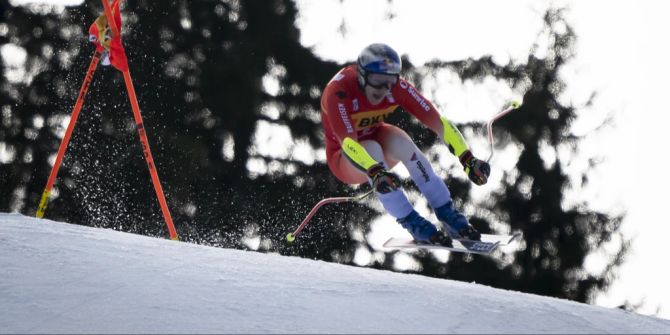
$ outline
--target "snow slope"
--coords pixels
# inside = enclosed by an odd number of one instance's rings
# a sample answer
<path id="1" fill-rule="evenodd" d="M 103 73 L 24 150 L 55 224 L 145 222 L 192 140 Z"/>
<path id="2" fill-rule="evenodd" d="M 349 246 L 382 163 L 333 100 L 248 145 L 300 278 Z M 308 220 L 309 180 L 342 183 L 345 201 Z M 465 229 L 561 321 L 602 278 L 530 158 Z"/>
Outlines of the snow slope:
<path id="1" fill-rule="evenodd" d="M 0 214 L 0 333 L 670 333 L 670 321 L 611 309 L 492 288 L 479 285 L 270 254 L 216 248 L 32 218 L 16 214 Z"/>

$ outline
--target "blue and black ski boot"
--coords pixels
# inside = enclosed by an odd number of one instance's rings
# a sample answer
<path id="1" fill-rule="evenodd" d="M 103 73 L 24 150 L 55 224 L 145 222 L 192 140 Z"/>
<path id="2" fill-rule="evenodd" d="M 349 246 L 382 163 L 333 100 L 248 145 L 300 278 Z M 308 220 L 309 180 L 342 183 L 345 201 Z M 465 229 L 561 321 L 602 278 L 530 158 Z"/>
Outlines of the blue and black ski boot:
<path id="1" fill-rule="evenodd" d="M 466 217 L 454 208 L 452 200 L 450 200 L 444 205 L 434 209 L 436 215 L 439 220 L 444 223 L 446 229 L 450 230 L 462 238 L 477 241 L 481 241 L 481 234 L 471 225 L 469 223 Z"/>
<path id="2" fill-rule="evenodd" d="M 404 218 L 397 220 L 403 228 L 407 229 L 413 237 L 418 243 L 432 244 L 436 244 L 451 247 L 452 245 L 452 241 L 450 236 L 438 230 L 432 223 L 421 216 L 414 209 L 410 214 Z"/>

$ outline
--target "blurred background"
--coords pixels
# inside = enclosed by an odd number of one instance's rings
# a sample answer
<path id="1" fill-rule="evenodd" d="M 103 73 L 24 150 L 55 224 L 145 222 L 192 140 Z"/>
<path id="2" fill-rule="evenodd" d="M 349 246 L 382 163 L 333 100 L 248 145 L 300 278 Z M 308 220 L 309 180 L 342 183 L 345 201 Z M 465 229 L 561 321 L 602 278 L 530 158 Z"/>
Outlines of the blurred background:
<path id="1" fill-rule="evenodd" d="M 668 28 L 660 16 L 668 7 L 662 1 L 515 2 L 476 1 L 465 4 L 448 1 L 160 1 L 126 0 L 122 6 L 123 39 L 156 166 L 181 240 L 228 248 L 246 249 L 472 282 L 503 288 L 625 309 L 670 318 L 670 298 L 663 284 L 670 279 L 659 258 L 668 228 L 661 210 L 664 190 L 669 186 L 662 173 L 665 114 L 662 100 L 668 52 L 662 33 Z M 332 177 L 325 163 L 319 104 L 322 88 L 341 67 L 354 61 L 361 49 L 372 42 L 387 42 L 403 56 L 403 76 L 417 86 L 448 118 L 456 122 L 476 154 L 487 157 L 486 122 L 513 99 L 523 100 L 523 107 L 494 124 L 496 150 L 491 181 L 484 187 L 472 186 L 457 161 L 433 134 L 402 110 L 388 120 L 406 130 L 427 153 L 460 207 L 480 231 L 490 233 L 524 232 L 523 241 L 492 257 L 420 251 L 401 252 L 380 248 L 387 237 L 406 234 L 374 199 L 362 204 L 342 204 L 323 207 L 293 245 L 284 243 L 285 234 L 293 230 L 317 201 L 325 197 L 358 194 L 368 188 L 345 186 Z M 0 2 L 0 211 L 34 215 L 94 48 L 87 38 L 88 27 L 102 11 L 100 1 L 12 1 Z M 78 119 L 45 218 L 160 237 L 168 236 L 142 153 L 121 73 L 113 68 L 99 66 Z M 414 185 L 408 180 L 404 186 L 420 212 L 433 218 Z"/>

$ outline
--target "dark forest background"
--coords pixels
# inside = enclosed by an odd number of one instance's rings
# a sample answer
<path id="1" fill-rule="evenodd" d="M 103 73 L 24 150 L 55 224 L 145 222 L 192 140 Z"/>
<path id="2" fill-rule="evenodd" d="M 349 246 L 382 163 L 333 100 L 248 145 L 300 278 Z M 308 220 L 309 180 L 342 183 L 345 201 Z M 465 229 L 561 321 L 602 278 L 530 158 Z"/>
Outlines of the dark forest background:
<path id="1" fill-rule="evenodd" d="M 393 270 L 393 253 L 373 249 L 366 241 L 356 237 L 369 231 L 369 223 L 381 214 L 373 203 L 324 206 L 294 244 L 285 244 L 285 235 L 294 229 L 317 201 L 328 196 L 353 195 L 367 189 L 345 186 L 332 177 L 321 156 L 311 163 L 289 156 L 266 155 L 255 144 L 254 136 L 260 124 L 282 127 L 294 138 L 288 152 L 305 143 L 316 150 L 324 148 L 319 111 L 320 92 L 328 81 L 344 65 L 322 60 L 299 42 L 296 5 L 290 0 L 254 1 L 169 1 L 127 0 L 123 6 L 124 41 L 151 148 L 180 240 L 229 248 L 249 248 L 245 238 L 261 239 L 257 250 L 354 265 L 355 250 L 364 248 L 386 257 L 376 257 L 369 266 Z M 539 151 L 544 145 L 554 152 L 567 145 L 576 154 L 580 139 L 569 132 L 582 107 L 563 104 L 558 98 L 570 83 L 562 82 L 559 72 L 573 56 L 576 36 L 559 8 L 545 12 L 543 34 L 548 40 L 545 58 L 534 57 L 537 46 L 529 46 L 527 60 L 498 65 L 489 57 L 447 62 L 436 60 L 418 66 L 405 56 L 403 75 L 419 87 L 426 76 L 443 70 L 455 73 L 464 81 L 481 82 L 489 77 L 501 80 L 523 96 L 523 107 L 495 124 L 497 151 L 512 145 L 520 151 L 514 171 L 505 171 L 500 187 L 483 202 L 470 221 L 482 232 L 492 233 L 493 222 L 508 222 L 509 230 L 524 232 L 521 248 L 512 254 L 491 257 L 451 254 L 448 263 L 440 262 L 429 253 L 411 254 L 421 265 L 418 273 L 590 303 L 597 292 L 607 289 L 630 246 L 625 239 L 602 272 L 592 273 L 584 269 L 585 258 L 618 234 L 623 217 L 591 210 L 586 203 L 565 206 L 564 192 L 574 183 L 587 185 L 588 169 L 576 181 L 564 171 L 565 161 L 544 162 Z M 0 46 L 20 47 L 26 51 L 25 76 L 0 76 L 0 167 L 0 211 L 34 215 L 94 47 L 87 40 L 87 28 L 102 11 L 98 0 L 55 11 L 44 5 L 14 6 L 0 1 Z M 45 218 L 160 237 L 168 236 L 142 153 L 121 73 L 110 67 L 98 67 L 62 165 Z M 405 113 L 397 111 L 392 121 L 408 131 L 426 151 L 439 144 L 433 135 Z M 459 205 L 471 203 L 470 184 L 462 173 L 445 179 Z M 463 132 L 484 136 L 483 122 L 458 125 Z M 267 93 L 263 85 L 264 76 L 280 83 L 278 92 Z M 0 73 L 17 71 L 2 61 Z M 359 51 L 352 50 L 352 61 Z"/>

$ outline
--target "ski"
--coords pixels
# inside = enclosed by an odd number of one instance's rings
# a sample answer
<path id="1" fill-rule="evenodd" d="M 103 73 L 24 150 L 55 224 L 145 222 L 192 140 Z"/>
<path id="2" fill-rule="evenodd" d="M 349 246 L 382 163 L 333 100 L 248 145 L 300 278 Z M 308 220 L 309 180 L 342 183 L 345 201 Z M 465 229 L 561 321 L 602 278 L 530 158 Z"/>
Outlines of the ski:
<path id="1" fill-rule="evenodd" d="M 487 255 L 494 251 L 500 244 L 500 241 L 491 242 L 464 240 L 452 240 L 452 247 L 441 245 L 422 243 L 418 243 L 411 238 L 391 238 L 382 245 L 387 248 L 398 248 L 435 249 L 441 249 L 456 252 L 479 254 Z"/>
<path id="2" fill-rule="evenodd" d="M 508 245 L 515 241 L 520 239 L 522 235 L 521 233 L 515 233 L 511 235 L 482 234 L 481 235 L 481 242 L 499 242 L 498 246 L 503 246 Z M 451 238 L 462 241 L 467 239 L 453 237 Z"/>
<path id="3" fill-rule="evenodd" d="M 460 238 L 454 238 L 452 242 L 452 247 L 440 245 L 422 243 L 418 243 L 411 238 L 400 238 L 396 237 L 388 239 L 383 245 L 383 247 L 392 248 L 442 249 L 457 252 L 480 254 L 486 255 L 490 254 L 499 247 L 502 246 L 508 245 L 517 240 L 522 236 L 521 232 L 510 235 L 481 234 L 481 241 L 476 241 Z"/>

